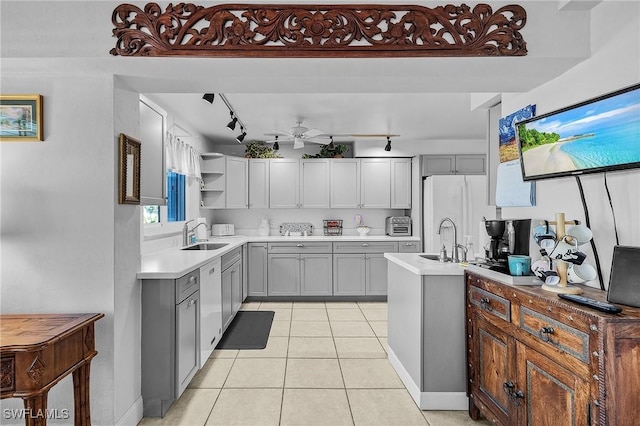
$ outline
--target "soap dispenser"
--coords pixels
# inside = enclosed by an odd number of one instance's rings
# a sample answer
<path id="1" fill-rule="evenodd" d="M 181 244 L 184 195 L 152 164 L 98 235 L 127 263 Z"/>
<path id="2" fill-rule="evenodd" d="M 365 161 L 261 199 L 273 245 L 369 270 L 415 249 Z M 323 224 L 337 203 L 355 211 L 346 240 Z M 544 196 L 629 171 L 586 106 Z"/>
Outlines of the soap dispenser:
<path id="1" fill-rule="evenodd" d="M 270 232 L 269 220 L 267 218 L 263 218 L 258 228 L 258 234 L 261 236 L 269 236 Z"/>

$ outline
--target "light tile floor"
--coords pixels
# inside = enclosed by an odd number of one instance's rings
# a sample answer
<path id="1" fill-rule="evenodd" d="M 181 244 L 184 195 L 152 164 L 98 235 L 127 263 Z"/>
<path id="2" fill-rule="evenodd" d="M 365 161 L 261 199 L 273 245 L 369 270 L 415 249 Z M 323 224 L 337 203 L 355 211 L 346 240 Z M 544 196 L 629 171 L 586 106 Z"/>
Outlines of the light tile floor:
<path id="1" fill-rule="evenodd" d="M 216 350 L 206 364 L 196 375 L 183 395 L 170 409 L 164 418 L 144 418 L 139 425 L 183 425 L 187 426 L 226 425 L 258 426 L 279 425 L 305 426 L 310 425 L 400 426 L 418 425 L 429 426 L 488 425 L 487 421 L 476 422 L 470 419 L 465 411 L 422 411 L 417 407 L 387 359 L 387 303 L 326 302 L 288 302 L 268 303 L 251 302 L 243 305 L 242 310 L 272 310 L 276 313 L 267 346 L 264 350 Z"/>

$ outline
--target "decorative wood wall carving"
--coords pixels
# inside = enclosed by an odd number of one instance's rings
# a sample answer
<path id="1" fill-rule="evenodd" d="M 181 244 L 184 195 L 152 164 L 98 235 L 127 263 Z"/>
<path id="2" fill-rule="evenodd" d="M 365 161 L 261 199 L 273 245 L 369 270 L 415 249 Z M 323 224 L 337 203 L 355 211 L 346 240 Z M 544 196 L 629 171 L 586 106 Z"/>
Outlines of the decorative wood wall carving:
<path id="1" fill-rule="evenodd" d="M 463 56 L 523 56 L 527 54 L 526 44 L 520 32 L 526 22 L 526 11 L 520 5 L 507 5 L 495 11 L 488 4 L 478 4 L 472 8 L 466 5 L 448 5 L 431 8 L 414 5 L 304 5 L 228 4 L 205 7 L 189 3 L 169 4 L 164 12 L 157 3 L 148 3 L 143 10 L 131 4 L 120 4 L 112 14 L 113 34 L 117 39 L 116 46 L 109 52 L 113 55 L 128 56 L 272 57 L 403 57 L 409 56 L 438 57 Z"/>

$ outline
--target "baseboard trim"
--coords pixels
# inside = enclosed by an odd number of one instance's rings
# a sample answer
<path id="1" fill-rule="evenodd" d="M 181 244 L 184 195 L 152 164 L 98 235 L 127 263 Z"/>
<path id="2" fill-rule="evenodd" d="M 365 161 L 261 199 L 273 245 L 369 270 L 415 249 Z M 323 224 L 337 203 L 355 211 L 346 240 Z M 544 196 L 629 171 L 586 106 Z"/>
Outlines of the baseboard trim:
<path id="1" fill-rule="evenodd" d="M 138 399 L 116 423 L 116 426 L 135 426 L 142 420 L 143 416 L 143 400 L 141 396 Z"/>
<path id="2" fill-rule="evenodd" d="M 468 410 L 468 398 L 465 392 L 420 392 L 420 388 L 412 379 L 404 367 L 391 348 L 387 348 L 388 358 L 391 364 L 397 373 L 407 390 L 418 407 L 422 410 Z"/>

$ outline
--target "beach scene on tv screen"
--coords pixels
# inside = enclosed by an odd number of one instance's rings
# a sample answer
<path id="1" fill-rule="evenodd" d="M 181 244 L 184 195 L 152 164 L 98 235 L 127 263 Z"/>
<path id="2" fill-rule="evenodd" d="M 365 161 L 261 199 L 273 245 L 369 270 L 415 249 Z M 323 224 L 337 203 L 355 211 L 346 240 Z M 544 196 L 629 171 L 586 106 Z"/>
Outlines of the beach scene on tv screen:
<path id="1" fill-rule="evenodd" d="M 529 122 L 517 125 L 518 137 L 521 150 L 525 177 L 538 176 L 614 166 L 640 162 L 640 88 Z"/>

